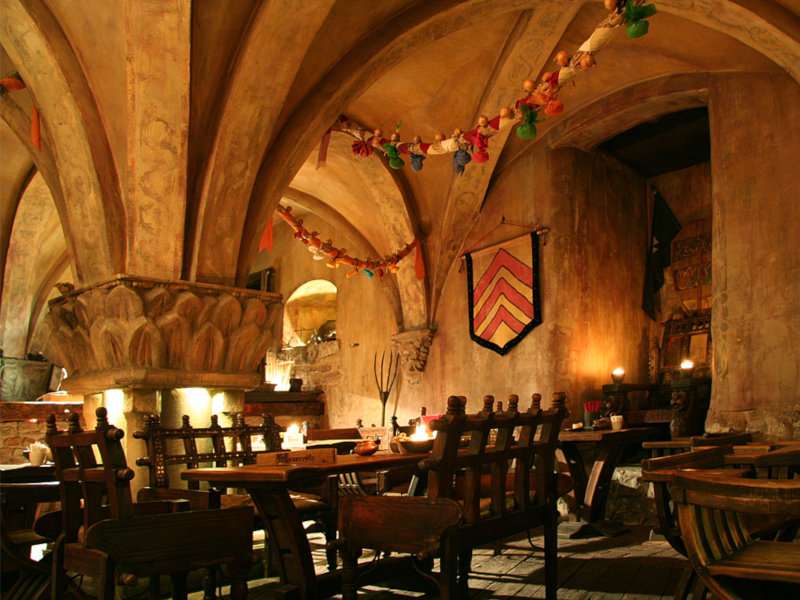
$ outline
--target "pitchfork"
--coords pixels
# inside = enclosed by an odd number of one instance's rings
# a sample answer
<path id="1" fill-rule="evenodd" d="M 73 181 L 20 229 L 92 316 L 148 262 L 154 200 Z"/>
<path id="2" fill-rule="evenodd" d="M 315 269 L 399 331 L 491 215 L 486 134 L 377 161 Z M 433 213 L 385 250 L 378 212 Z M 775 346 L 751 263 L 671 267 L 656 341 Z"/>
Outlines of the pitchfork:
<path id="1" fill-rule="evenodd" d="M 381 426 L 385 427 L 386 404 L 396 381 L 399 370 L 400 356 L 399 352 L 395 355 L 391 353 L 387 371 L 385 373 L 385 358 L 386 350 L 381 353 L 380 369 L 378 369 L 377 356 L 377 352 L 375 353 L 373 363 L 373 370 L 376 384 L 382 405 L 382 411 Z"/>

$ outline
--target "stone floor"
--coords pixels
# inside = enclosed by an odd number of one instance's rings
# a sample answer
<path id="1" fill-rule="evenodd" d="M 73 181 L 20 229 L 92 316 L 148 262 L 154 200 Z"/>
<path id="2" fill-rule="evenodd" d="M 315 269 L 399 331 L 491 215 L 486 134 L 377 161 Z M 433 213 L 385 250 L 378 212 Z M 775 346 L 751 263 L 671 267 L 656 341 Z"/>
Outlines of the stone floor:
<path id="1" fill-rule="evenodd" d="M 663 541 L 649 541 L 647 528 L 635 528 L 615 538 L 568 539 L 568 533 L 575 529 L 572 523 L 563 523 L 560 528 L 559 551 L 559 586 L 558 599 L 563 600 L 655 600 L 672 597 L 673 589 L 687 563 Z M 475 553 L 469 582 L 471 593 L 473 599 L 544 598 L 544 575 L 542 553 L 532 549 L 525 537 L 504 544 L 500 556 L 494 556 L 492 549 L 479 549 Z M 425 590 L 418 581 L 408 578 L 362 588 L 362 597 L 366 600 L 422 597 Z M 275 585 L 271 580 L 251 581 L 249 598 L 256 600 L 270 598 Z M 321 541 L 313 537 L 314 558 L 319 570 L 324 572 L 325 564 Z M 533 543 L 540 547 L 543 541 L 541 537 L 533 537 Z"/>

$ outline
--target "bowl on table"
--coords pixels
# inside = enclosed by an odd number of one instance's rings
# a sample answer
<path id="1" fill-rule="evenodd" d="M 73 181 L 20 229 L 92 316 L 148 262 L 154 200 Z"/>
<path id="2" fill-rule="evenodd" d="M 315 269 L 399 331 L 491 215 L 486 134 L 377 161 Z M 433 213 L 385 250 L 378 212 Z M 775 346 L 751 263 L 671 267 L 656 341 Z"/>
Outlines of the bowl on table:
<path id="1" fill-rule="evenodd" d="M 380 446 L 379 443 L 374 440 L 366 440 L 357 444 L 354 449 L 354 453 L 360 456 L 370 456 L 376 453 Z"/>
<path id="2" fill-rule="evenodd" d="M 396 438 L 392 440 L 392 444 L 397 446 L 397 450 L 393 450 L 401 454 L 405 454 L 426 453 L 432 451 L 434 439 L 433 438 L 417 440 L 408 437 L 404 438 Z"/>

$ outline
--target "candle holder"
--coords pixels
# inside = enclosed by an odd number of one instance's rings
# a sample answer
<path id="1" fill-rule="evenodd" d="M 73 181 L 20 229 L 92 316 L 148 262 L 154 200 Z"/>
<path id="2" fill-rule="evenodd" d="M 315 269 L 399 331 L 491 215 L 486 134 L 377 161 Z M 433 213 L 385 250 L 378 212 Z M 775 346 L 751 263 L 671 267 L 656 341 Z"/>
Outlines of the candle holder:
<path id="1" fill-rule="evenodd" d="M 621 367 L 617 367 L 611 372 L 611 376 L 612 380 L 615 384 L 623 384 L 625 375 L 625 370 Z"/>
<path id="2" fill-rule="evenodd" d="M 679 379 L 685 381 L 691 380 L 693 376 L 695 366 L 693 361 L 689 359 L 684 359 L 680 364 Z"/>

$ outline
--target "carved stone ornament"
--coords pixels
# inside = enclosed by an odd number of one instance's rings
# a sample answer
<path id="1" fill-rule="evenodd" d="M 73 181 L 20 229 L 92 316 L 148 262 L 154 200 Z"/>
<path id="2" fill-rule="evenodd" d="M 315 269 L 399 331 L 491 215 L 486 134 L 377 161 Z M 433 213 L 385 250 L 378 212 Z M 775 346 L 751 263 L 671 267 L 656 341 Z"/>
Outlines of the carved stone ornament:
<path id="1" fill-rule="evenodd" d="M 67 369 L 69 375 L 63 386 L 71 392 L 88 393 L 116 387 L 170 388 L 189 387 L 249 388 L 259 384 L 258 366 L 273 338 L 273 326 L 281 311 L 281 295 L 273 293 L 193 282 L 161 280 L 132 276 L 118 276 L 112 280 L 72 291 L 50 301 L 46 321 L 46 355 L 49 360 Z"/>
<path id="2" fill-rule="evenodd" d="M 427 362 L 430 348 L 435 330 L 426 328 L 406 331 L 396 334 L 392 339 L 392 349 L 399 353 L 401 358 L 401 369 L 405 380 L 412 385 L 420 384 Z"/>

